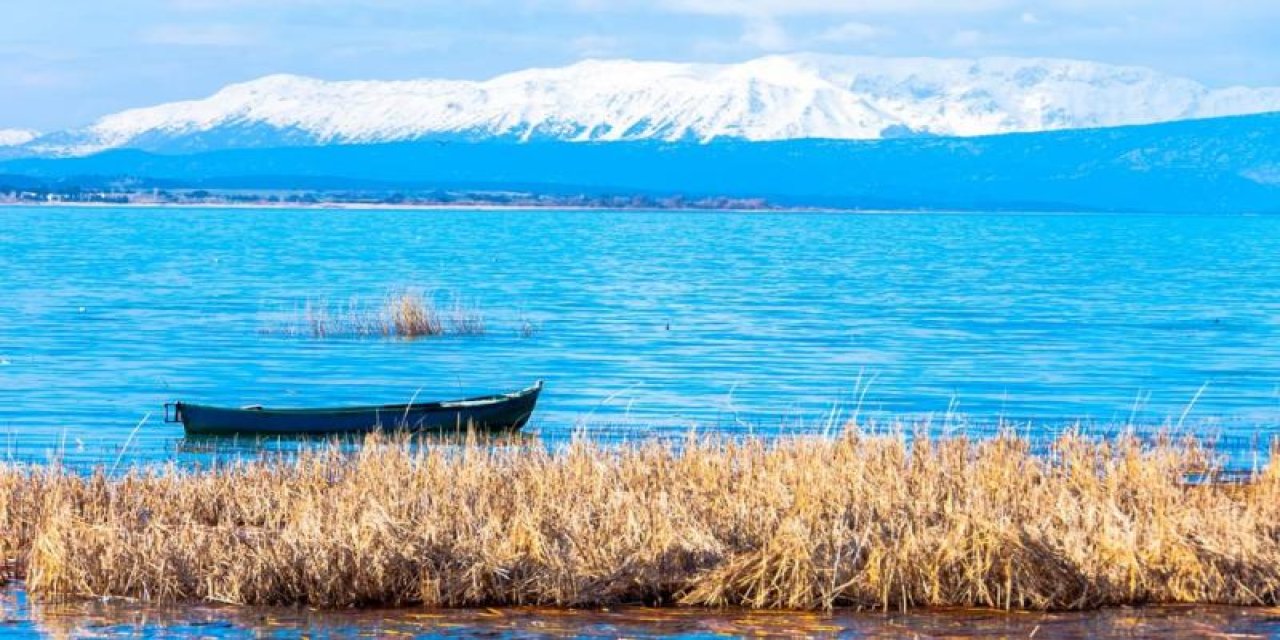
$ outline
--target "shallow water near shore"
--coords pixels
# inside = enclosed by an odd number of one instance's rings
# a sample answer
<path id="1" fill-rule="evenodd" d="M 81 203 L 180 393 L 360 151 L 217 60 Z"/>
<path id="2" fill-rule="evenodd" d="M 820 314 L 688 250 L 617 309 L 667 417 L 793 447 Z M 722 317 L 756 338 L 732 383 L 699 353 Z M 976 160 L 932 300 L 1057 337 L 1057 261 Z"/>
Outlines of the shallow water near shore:
<path id="1" fill-rule="evenodd" d="M 544 378 L 548 387 L 529 430 L 554 443 L 577 430 L 600 439 L 643 438 L 664 433 L 707 432 L 775 434 L 825 430 L 854 416 L 931 418 L 934 428 L 987 433 L 1003 419 L 1036 436 L 1078 421 L 1102 431 L 1131 421 L 1152 429 L 1171 424 L 1219 440 L 1239 468 L 1256 464 L 1280 418 L 1280 217 L 1073 215 L 887 215 L 577 211 L 0 208 L 0 443 L 8 460 L 110 464 L 199 458 L 199 447 L 183 447 L 180 428 L 160 421 L 164 400 L 292 406 L 402 402 L 515 389 Z M 464 298 L 485 313 L 486 334 L 420 340 L 313 338 L 276 333 L 309 302 L 375 301 L 398 286 Z"/>
<path id="2" fill-rule="evenodd" d="M 814 613 L 626 606 L 599 610 L 571 610 L 528 607 L 448 610 L 422 608 L 318 611 L 299 608 L 267 608 L 206 605 L 179 607 L 154 607 L 120 600 L 32 603 L 18 584 L 0 588 L 0 636 L 38 633 L 54 637 L 270 637 L 473 637 L 516 638 L 569 637 L 670 637 L 691 638 L 761 636 L 844 637 L 848 638 L 955 637 L 1087 638 L 1100 637 L 1164 638 L 1222 637 L 1257 638 L 1280 637 L 1280 609 L 1212 606 L 1173 606 L 1105 609 L 1091 612 L 1008 612 L 983 609 Z"/>

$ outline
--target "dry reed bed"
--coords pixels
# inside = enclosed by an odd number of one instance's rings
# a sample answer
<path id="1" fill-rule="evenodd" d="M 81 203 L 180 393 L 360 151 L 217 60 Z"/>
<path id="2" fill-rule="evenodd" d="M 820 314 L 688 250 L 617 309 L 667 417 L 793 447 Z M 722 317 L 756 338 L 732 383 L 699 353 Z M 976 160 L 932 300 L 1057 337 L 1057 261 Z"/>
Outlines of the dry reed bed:
<path id="1" fill-rule="evenodd" d="M 390 294 L 378 304 L 369 304 L 358 299 L 349 300 L 345 305 L 308 301 L 289 322 L 272 331 L 292 336 L 304 336 L 318 339 L 348 337 L 385 337 L 418 338 L 444 335 L 473 336 L 483 335 L 486 330 L 484 316 L 477 306 L 466 304 L 456 294 L 448 304 L 438 305 L 433 296 L 425 296 L 419 292 L 407 290 Z"/>
<path id="2" fill-rule="evenodd" d="M 1280 474 L 1272 467 L 1245 485 L 1187 485 L 1185 474 L 1205 469 L 1206 452 L 1191 444 L 1145 445 L 1129 437 L 1100 443 L 1064 436 L 1047 455 L 1034 455 L 1026 441 L 1010 436 L 987 441 L 908 439 L 848 433 L 838 438 L 735 442 L 691 441 L 676 448 L 657 444 L 609 449 L 581 441 L 553 454 L 536 447 L 411 447 L 402 439 L 373 436 L 357 451 L 304 452 L 296 459 L 244 463 L 204 472 L 135 472 L 119 478 L 80 475 L 54 467 L 23 469 L 0 467 L 0 557 L 15 557 L 25 570 L 29 592 L 39 597 L 115 595 L 162 601 L 206 600 L 248 604 L 303 604 L 327 607 L 371 605 L 595 605 L 623 602 L 778 608 L 965 606 L 1071 609 L 1142 603 L 1277 604 L 1280 591 Z"/>

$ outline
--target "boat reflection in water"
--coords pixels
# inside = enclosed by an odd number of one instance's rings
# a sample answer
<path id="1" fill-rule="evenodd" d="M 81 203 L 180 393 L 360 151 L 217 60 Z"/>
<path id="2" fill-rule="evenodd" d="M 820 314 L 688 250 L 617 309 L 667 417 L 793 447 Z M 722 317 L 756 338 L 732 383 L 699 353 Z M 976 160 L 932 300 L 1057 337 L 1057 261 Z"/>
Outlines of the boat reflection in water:
<path id="1" fill-rule="evenodd" d="M 228 436 L 188 435 L 173 442 L 176 452 L 195 456 L 192 460 L 198 467 L 201 457 L 213 460 L 248 458 L 265 455 L 296 453 L 302 451 L 358 451 L 370 436 L 382 437 L 391 442 L 405 442 L 411 449 L 417 447 L 530 447 L 544 443 L 539 435 L 522 431 L 497 432 L 464 427 L 460 430 L 444 432 L 425 432 L 389 431 L 366 434 L 305 434 L 273 436 L 234 435 Z"/>

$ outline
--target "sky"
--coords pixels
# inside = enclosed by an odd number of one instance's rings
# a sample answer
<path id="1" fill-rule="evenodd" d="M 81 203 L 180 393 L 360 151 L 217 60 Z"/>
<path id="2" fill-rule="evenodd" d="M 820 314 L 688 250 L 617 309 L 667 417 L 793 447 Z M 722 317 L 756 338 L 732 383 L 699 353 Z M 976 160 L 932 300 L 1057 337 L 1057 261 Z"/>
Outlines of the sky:
<path id="1" fill-rule="evenodd" d="M 28 128 L 45 131 L 85 125 L 102 115 L 126 108 L 205 96 L 228 84 L 274 73 L 293 73 L 329 79 L 483 78 L 532 66 L 558 66 L 586 58 L 616 57 L 705 62 L 736 62 L 771 53 L 805 51 L 858 55 L 974 57 L 992 55 L 1066 57 L 1150 67 L 1212 86 L 1280 84 L 1280 0 L 801 0 L 41 0 L 0 0 L 0 128 Z"/>

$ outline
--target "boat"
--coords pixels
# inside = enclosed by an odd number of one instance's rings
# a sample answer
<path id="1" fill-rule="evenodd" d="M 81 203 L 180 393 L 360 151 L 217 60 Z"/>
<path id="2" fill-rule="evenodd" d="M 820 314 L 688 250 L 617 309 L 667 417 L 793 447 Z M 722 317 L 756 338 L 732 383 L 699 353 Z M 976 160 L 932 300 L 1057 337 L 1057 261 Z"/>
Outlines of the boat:
<path id="1" fill-rule="evenodd" d="M 437 402 L 307 409 L 280 409 L 257 406 L 230 408 L 182 402 L 165 403 L 165 422 L 182 423 L 187 436 L 212 436 L 235 435 L 274 436 L 362 434 L 377 431 L 400 431 L 435 434 L 466 432 L 503 433 L 518 431 L 528 422 L 543 386 L 542 380 L 532 386 L 516 392 Z"/>

